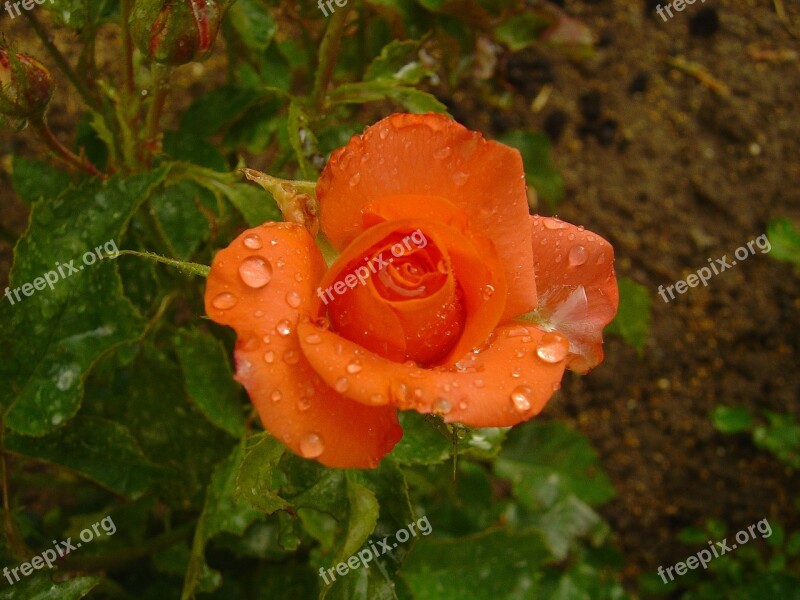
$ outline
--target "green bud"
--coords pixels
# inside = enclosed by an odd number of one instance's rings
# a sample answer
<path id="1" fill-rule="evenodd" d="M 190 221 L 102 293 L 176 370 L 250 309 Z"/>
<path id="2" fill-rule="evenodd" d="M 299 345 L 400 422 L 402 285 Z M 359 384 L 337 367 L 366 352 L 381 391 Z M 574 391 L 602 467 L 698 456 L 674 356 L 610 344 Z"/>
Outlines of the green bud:
<path id="1" fill-rule="evenodd" d="M 51 75 L 41 63 L 29 56 L 22 54 L 10 52 L 5 48 L 0 48 L 0 115 L 22 120 L 42 118 L 54 93 L 54 85 Z"/>

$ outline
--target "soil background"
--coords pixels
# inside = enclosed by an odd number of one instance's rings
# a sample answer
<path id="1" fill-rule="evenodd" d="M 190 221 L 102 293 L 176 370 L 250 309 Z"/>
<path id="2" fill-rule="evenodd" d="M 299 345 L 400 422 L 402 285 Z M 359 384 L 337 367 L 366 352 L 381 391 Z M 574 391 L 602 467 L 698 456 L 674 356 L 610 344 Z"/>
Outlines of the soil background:
<path id="1" fill-rule="evenodd" d="M 615 336 L 607 338 L 605 362 L 587 377 L 568 376 L 543 417 L 568 419 L 590 438 L 619 493 L 602 511 L 616 533 L 625 557 L 624 575 L 630 584 L 636 576 L 685 559 L 693 551 L 674 540 L 680 529 L 716 518 L 728 523 L 731 534 L 766 517 L 790 530 L 799 530 L 800 478 L 770 455 L 754 447 L 748 435 L 728 436 L 715 432 L 708 413 L 718 404 L 791 413 L 800 419 L 800 275 L 790 266 L 759 252 L 666 304 L 656 292 L 702 267 L 763 234 L 770 218 L 786 215 L 800 224 L 800 60 L 789 52 L 786 60 L 772 60 L 766 51 L 800 51 L 800 8 L 795 1 L 784 2 L 791 31 L 769 0 L 710 0 L 689 5 L 665 22 L 653 12 L 657 3 L 626 0 L 555 2 L 590 26 L 599 42 L 592 58 L 577 60 L 554 48 L 541 47 L 499 54 L 494 81 L 514 94 L 514 109 L 502 112 L 483 102 L 470 86 L 442 97 L 457 120 L 491 138 L 518 127 L 546 131 L 553 141 L 553 158 L 566 183 L 567 193 L 557 215 L 605 236 L 615 246 L 617 274 L 645 285 L 652 297 L 651 332 L 642 356 Z M 26 134 L 1 133 L 2 170 L 0 177 L 0 281 L 5 288 L 12 255 L 12 242 L 26 227 L 27 208 L 14 197 L 8 178 L 10 155 L 41 156 L 42 149 Z M 49 119 L 62 138 L 73 134 L 78 106 L 62 80 Z M 11 24 L 4 12 L 0 29 L 27 52 L 42 52 L 21 18 Z M 677 57 L 703 65 L 723 90 L 669 65 Z M 200 75 L 213 72 L 213 62 L 195 67 Z M 55 40 L 61 49 L 71 41 L 60 33 Z"/>

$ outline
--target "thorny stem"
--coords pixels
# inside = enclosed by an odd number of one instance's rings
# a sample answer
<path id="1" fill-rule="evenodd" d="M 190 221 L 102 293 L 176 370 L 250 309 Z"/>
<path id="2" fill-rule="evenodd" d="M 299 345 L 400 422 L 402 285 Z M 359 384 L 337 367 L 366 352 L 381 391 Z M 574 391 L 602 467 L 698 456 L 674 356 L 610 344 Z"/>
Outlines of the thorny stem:
<path id="1" fill-rule="evenodd" d="M 52 41 L 44 27 L 38 20 L 32 11 L 24 11 L 23 15 L 29 20 L 32 27 L 58 66 L 69 80 L 87 105 L 95 109 L 99 108 L 98 103 L 84 83 L 73 70 L 65 58 Z"/>
<path id="2" fill-rule="evenodd" d="M 133 55 L 133 47 L 130 29 L 128 24 L 132 7 L 131 0 L 121 0 L 121 26 L 123 53 L 124 88 L 129 100 L 134 101 L 134 78 Z"/>
<path id="3" fill-rule="evenodd" d="M 8 484 L 8 474 L 7 457 L 4 444 L 5 423 L 0 416 L 0 463 L 2 482 L 3 519 L 5 531 L 10 546 L 18 556 L 24 556 L 26 553 L 25 547 L 17 533 L 11 515 L 11 511 L 10 498 Z"/>
<path id="4" fill-rule="evenodd" d="M 171 68 L 157 63 L 153 67 L 154 88 L 153 99 L 148 112 L 145 128 L 144 140 L 145 154 L 151 157 L 160 151 L 161 141 L 159 137 L 159 126 L 165 103 L 167 97 L 169 92 L 169 79 L 171 72 Z"/>
<path id="5" fill-rule="evenodd" d="M 318 65 L 315 76 L 312 94 L 313 105 L 318 111 L 324 108 L 327 89 L 331 80 L 340 48 L 340 44 L 349 12 L 354 3 L 351 2 L 332 14 L 328 26 L 321 43 L 318 58 Z"/>
<path id="6" fill-rule="evenodd" d="M 31 126 L 49 148 L 60 158 L 73 167 L 79 170 L 102 179 L 106 179 L 107 175 L 99 171 L 91 162 L 76 155 L 59 141 L 54 135 L 42 118 L 31 122 Z"/>

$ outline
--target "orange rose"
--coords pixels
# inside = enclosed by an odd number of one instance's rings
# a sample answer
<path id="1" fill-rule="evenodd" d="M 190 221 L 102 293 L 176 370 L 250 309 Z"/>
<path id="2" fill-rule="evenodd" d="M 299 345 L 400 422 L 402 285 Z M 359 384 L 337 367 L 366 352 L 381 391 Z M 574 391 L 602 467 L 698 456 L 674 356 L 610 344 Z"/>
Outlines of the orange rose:
<path id="1" fill-rule="evenodd" d="M 321 228 L 341 255 L 329 269 L 308 230 L 295 223 L 268 223 L 246 231 L 215 257 L 208 280 L 204 304 L 210 317 L 237 330 L 236 379 L 244 385 L 266 429 L 300 455 L 334 467 L 375 467 L 401 438 L 397 409 L 412 409 L 471 426 L 511 426 L 536 416 L 559 386 L 565 367 L 585 373 L 602 360 L 602 329 L 614 316 L 618 302 L 612 247 L 600 237 L 555 218 L 529 216 L 522 161 L 517 150 L 488 140 L 441 115 L 395 114 L 379 122 L 333 154 L 317 185 Z"/>

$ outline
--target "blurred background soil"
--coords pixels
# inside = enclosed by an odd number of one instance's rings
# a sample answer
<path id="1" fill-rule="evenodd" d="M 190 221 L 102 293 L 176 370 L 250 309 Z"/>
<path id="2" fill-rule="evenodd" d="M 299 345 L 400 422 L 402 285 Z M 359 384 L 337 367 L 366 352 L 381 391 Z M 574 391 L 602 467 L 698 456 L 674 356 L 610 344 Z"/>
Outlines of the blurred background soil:
<path id="1" fill-rule="evenodd" d="M 567 195 L 557 215 L 605 236 L 616 249 L 617 273 L 643 284 L 653 297 L 651 333 L 642 356 L 615 336 L 606 340 L 606 361 L 587 377 L 568 376 L 543 417 L 568 419 L 590 438 L 619 493 L 603 510 L 625 554 L 625 576 L 630 578 L 685 559 L 692 551 L 674 540 L 679 529 L 716 517 L 729 525 L 731 534 L 766 517 L 790 529 L 800 529 L 800 518 L 793 502 L 800 492 L 800 480 L 770 455 L 755 448 L 748 436 L 724 436 L 713 429 L 708 413 L 719 404 L 791 413 L 800 418 L 800 279 L 789 264 L 776 262 L 760 252 L 666 304 L 657 293 L 658 285 L 667 286 L 719 258 L 763 234 L 769 218 L 787 216 L 800 223 L 800 114 L 797 109 L 800 90 L 800 41 L 779 18 L 772 1 L 716 0 L 695 3 L 665 22 L 653 12 L 657 2 L 624 0 L 555 2 L 588 24 L 598 40 L 593 57 L 579 60 L 547 46 L 499 54 L 494 80 L 514 94 L 514 109 L 503 112 L 484 102 L 472 86 L 437 93 L 457 120 L 491 138 L 516 127 L 545 131 L 552 138 L 554 162 L 566 181 Z M 7 173 L 11 154 L 35 156 L 43 150 L 24 133 L 11 135 L 0 133 L 3 166 L 0 182 L 0 281 L 5 288 L 14 240 L 26 227 L 27 209 L 12 194 Z M 73 134 L 78 106 L 63 80 L 49 118 L 62 138 Z M 42 52 L 21 18 L 11 24 L 5 14 L 0 29 L 26 52 Z M 223 80 L 219 48 L 210 62 L 185 68 L 187 76 Z M 695 61 L 712 75 L 711 84 L 672 66 L 676 60 Z M 789 21 L 800 24 L 798 2 L 784 3 Z M 104 60 L 113 65 L 117 43 L 110 31 Z M 60 48 L 68 48 L 71 40 L 59 33 L 54 40 Z M 386 114 L 367 107 L 365 123 Z M 191 87 L 181 101 L 194 97 Z"/>

